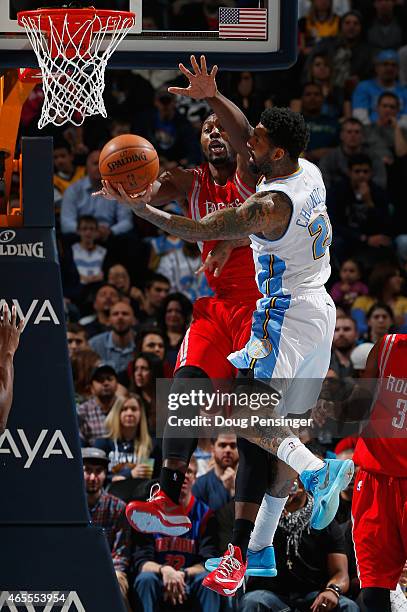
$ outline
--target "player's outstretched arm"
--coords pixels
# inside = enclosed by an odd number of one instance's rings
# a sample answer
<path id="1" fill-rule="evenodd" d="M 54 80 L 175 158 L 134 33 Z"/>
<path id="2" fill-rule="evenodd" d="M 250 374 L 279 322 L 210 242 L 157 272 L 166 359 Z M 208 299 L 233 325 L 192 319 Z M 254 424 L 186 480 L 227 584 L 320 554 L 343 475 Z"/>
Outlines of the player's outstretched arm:
<path id="1" fill-rule="evenodd" d="M 183 200 L 191 189 L 193 178 L 193 173 L 182 168 L 174 168 L 176 169 L 166 171 L 159 176 L 157 180 L 152 183 L 151 192 L 151 196 L 147 201 L 145 198 L 145 193 L 138 195 L 137 198 L 140 203 L 148 203 L 153 206 L 164 206 L 175 200 Z M 122 195 L 113 185 L 107 181 L 102 181 L 103 187 L 102 189 L 92 194 L 94 196 L 104 196 L 106 199 L 122 201 Z"/>
<path id="2" fill-rule="evenodd" d="M 192 71 L 187 68 L 182 64 L 179 64 L 180 71 L 188 78 L 189 84 L 187 88 L 170 87 L 169 92 L 197 99 L 206 99 L 221 122 L 229 137 L 232 146 L 237 153 L 248 158 L 247 140 L 252 135 L 253 129 L 243 112 L 230 100 L 224 96 L 218 91 L 215 78 L 218 70 L 216 64 L 212 69 L 210 73 L 208 73 L 205 55 L 200 56 L 200 65 L 193 54 L 191 58 Z"/>
<path id="3" fill-rule="evenodd" d="M 141 203 L 140 199 L 127 195 L 122 186 L 118 184 L 118 189 L 121 195 L 120 201 L 127 204 L 136 215 L 147 220 L 170 234 L 194 241 L 209 240 L 227 240 L 247 237 L 252 234 L 264 232 L 268 234 L 274 230 L 280 233 L 286 229 L 291 213 L 291 209 L 287 209 L 285 195 L 269 192 L 261 192 L 254 194 L 246 200 L 245 204 L 237 208 L 227 208 L 216 211 L 206 216 L 199 222 L 191 219 L 171 214 L 153 207 L 146 203 L 152 195 L 152 186 L 149 187 Z"/>
<path id="4" fill-rule="evenodd" d="M 16 309 L 14 305 L 12 309 L 11 320 L 9 320 L 9 312 L 7 304 L 4 304 L 2 315 L 0 322 L 0 435 L 6 427 L 8 416 L 11 408 L 13 396 L 13 388 L 14 370 L 13 359 L 19 343 L 19 339 L 25 322 L 22 320 L 16 326 Z"/>

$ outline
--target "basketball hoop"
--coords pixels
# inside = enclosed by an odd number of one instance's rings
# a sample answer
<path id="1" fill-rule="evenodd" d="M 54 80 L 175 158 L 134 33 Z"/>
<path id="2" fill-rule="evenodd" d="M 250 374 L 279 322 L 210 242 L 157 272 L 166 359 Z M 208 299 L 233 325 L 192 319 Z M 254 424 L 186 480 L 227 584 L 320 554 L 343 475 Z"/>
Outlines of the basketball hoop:
<path id="1" fill-rule="evenodd" d="M 44 102 L 38 127 L 41 128 L 50 123 L 60 126 L 68 121 L 79 127 L 87 116 L 98 114 L 107 117 L 103 96 L 105 84 L 104 76 L 107 62 L 129 30 L 135 25 L 135 14 L 131 12 L 108 10 L 98 10 L 91 8 L 80 8 L 42 9 L 18 12 L 18 22 L 25 30 L 38 60 L 44 91 Z M 26 81 L 31 79 L 38 81 L 39 73 L 38 69 L 21 69 L 19 78 Z"/>

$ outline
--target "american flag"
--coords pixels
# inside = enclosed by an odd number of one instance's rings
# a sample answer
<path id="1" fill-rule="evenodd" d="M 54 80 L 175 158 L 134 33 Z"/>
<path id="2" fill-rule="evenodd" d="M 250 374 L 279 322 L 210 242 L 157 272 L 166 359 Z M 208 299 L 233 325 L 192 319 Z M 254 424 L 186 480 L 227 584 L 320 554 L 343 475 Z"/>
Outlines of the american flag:
<path id="1" fill-rule="evenodd" d="M 219 9 L 219 38 L 228 38 L 263 39 L 267 39 L 267 9 L 259 8 L 229 8 L 223 7 Z"/>

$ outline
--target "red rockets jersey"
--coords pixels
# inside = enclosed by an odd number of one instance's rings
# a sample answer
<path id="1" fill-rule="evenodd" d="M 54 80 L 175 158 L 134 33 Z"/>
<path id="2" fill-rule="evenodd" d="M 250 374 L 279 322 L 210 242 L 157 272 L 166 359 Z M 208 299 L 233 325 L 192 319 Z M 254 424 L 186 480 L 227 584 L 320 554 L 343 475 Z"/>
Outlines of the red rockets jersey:
<path id="1" fill-rule="evenodd" d="M 375 400 L 369 423 L 362 434 L 357 443 L 353 460 L 366 471 L 385 474 L 394 477 L 407 477 L 407 334 L 390 334 L 383 338 L 379 351 L 378 357 L 379 377 Z"/>
<path id="2" fill-rule="evenodd" d="M 209 164 L 205 162 L 192 170 L 194 177 L 190 193 L 188 195 L 189 217 L 195 220 L 199 220 L 214 211 L 227 207 L 238 207 L 255 192 L 254 188 L 249 187 L 243 183 L 237 172 L 224 186 L 216 184 L 210 172 Z M 217 297 L 237 299 L 241 302 L 247 299 L 257 299 L 261 297 L 255 281 L 255 272 L 252 249 L 248 245 L 233 250 L 219 277 L 215 278 L 212 272 L 206 272 L 208 284 L 215 293 Z M 204 262 L 208 254 L 216 245 L 218 241 L 206 241 L 198 243 L 202 254 L 202 259 Z"/>

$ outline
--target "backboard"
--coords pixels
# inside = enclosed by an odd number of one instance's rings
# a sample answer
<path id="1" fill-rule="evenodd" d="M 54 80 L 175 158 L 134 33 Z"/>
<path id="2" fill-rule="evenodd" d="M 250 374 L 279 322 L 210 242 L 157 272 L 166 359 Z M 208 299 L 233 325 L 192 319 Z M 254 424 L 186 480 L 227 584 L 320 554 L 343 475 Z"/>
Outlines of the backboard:
<path id="1" fill-rule="evenodd" d="M 188 64 L 191 53 L 197 55 L 206 54 L 209 64 L 217 63 L 221 69 L 238 70 L 266 70 L 287 68 L 295 62 L 297 50 L 297 22 L 298 0 L 190 0 L 186 2 L 170 0 L 82 0 L 82 6 L 94 6 L 101 9 L 130 10 L 136 12 L 136 26 L 126 37 L 109 62 L 108 68 L 148 68 L 175 69 L 180 61 Z M 0 67 L 36 67 L 36 60 L 24 31 L 17 25 L 17 11 L 37 9 L 45 6 L 54 8 L 69 4 L 69 0 L 0 0 Z M 253 17 L 260 20 L 259 27 L 252 29 Z M 173 8 L 176 4 L 180 12 L 174 15 Z"/>

